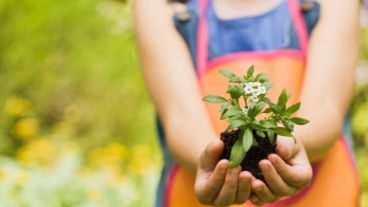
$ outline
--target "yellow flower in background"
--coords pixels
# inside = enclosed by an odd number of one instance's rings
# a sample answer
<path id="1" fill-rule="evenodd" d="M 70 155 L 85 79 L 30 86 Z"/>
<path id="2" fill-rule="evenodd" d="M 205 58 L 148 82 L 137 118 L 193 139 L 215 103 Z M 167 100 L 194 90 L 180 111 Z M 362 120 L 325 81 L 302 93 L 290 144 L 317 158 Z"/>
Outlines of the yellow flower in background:
<path id="1" fill-rule="evenodd" d="M 17 185 L 22 186 L 24 186 L 29 180 L 29 176 L 26 171 L 21 172 L 17 177 L 16 180 Z"/>
<path id="2" fill-rule="evenodd" d="M 116 143 L 111 143 L 105 147 L 105 152 L 107 156 L 110 160 L 110 162 L 119 162 L 125 158 L 127 156 L 128 152 L 128 151 L 125 145 L 120 144 Z"/>
<path id="3" fill-rule="evenodd" d="M 20 138 L 25 139 L 36 136 L 38 132 L 39 128 L 38 121 L 32 118 L 24 118 L 26 119 L 22 119 L 15 124 L 12 131 L 16 136 Z"/>
<path id="4" fill-rule="evenodd" d="M 11 97 L 5 101 L 5 110 L 9 115 L 14 116 L 19 116 L 24 115 L 27 110 L 29 109 L 30 105 L 29 101 L 23 98 L 19 97 Z"/>
<path id="5" fill-rule="evenodd" d="M 92 164 L 99 166 L 105 166 L 118 164 L 124 159 L 128 156 L 128 150 L 126 146 L 118 143 L 112 143 L 104 147 L 99 147 L 92 150 L 91 151 L 89 155 L 89 159 Z"/>
<path id="6" fill-rule="evenodd" d="M 56 133 L 66 134 L 69 135 L 74 132 L 74 128 L 73 128 L 72 124 L 65 121 L 64 121 L 57 123 L 53 128 L 53 132 Z"/>
<path id="7" fill-rule="evenodd" d="M 99 191 L 95 189 L 91 189 L 87 191 L 86 190 L 86 195 L 88 199 L 89 197 L 89 200 L 97 200 L 101 199 L 102 196 L 100 191 Z"/>
<path id="8" fill-rule="evenodd" d="M 146 145 L 137 145 L 133 147 L 133 149 L 132 158 L 130 163 L 129 170 L 135 174 L 139 175 L 143 175 L 144 174 L 149 173 L 149 172 L 153 166 L 152 167 L 153 162 L 152 157 L 152 150 Z"/>
<path id="9" fill-rule="evenodd" d="M 16 158 L 24 164 L 47 164 L 51 162 L 55 154 L 55 147 L 50 139 L 47 139 L 43 138 L 45 139 L 40 139 L 34 140 L 28 144 L 21 147 L 16 151 Z"/>
<path id="10" fill-rule="evenodd" d="M 0 183 L 1 181 L 6 179 L 6 173 L 2 170 L 0 170 Z"/>
<path id="11" fill-rule="evenodd" d="M 106 180 L 109 185 L 113 187 L 117 187 L 121 185 L 123 182 L 125 178 L 123 174 L 121 166 L 114 164 L 116 165 L 112 165 L 108 166 L 108 176 L 106 176 Z"/>

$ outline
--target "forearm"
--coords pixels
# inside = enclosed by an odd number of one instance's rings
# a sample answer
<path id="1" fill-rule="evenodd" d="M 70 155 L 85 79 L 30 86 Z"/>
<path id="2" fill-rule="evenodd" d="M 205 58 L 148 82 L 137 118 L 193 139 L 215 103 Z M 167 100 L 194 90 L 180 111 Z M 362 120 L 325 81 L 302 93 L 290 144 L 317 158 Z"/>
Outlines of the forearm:
<path id="1" fill-rule="evenodd" d="M 216 137 L 206 117 L 197 113 L 197 114 L 193 111 L 189 112 L 184 110 L 182 111 L 177 111 L 174 116 L 169 116 L 163 119 L 164 124 L 165 128 L 166 139 L 168 144 L 169 149 L 175 160 L 183 167 L 190 172 L 195 173 L 195 172 L 200 155 L 203 151 L 208 143 L 216 138 Z"/>
<path id="2" fill-rule="evenodd" d="M 339 110 L 330 103 L 326 102 L 325 103 L 321 103 L 316 107 L 309 107 L 307 103 L 302 103 L 306 105 L 304 105 L 297 116 L 306 117 L 309 119 L 310 123 L 304 126 L 296 126 L 294 135 L 299 138 L 302 142 L 305 148 L 308 155 L 310 161 L 313 162 L 318 160 L 324 157 L 329 151 L 337 139 L 341 137 L 343 120 L 344 118 L 344 113 Z"/>
<path id="3" fill-rule="evenodd" d="M 134 27 L 136 34 L 141 65 L 146 85 L 158 112 L 165 131 L 166 139 L 170 153 L 173 155 L 175 162 L 192 172 L 195 171 L 200 153 L 204 150 L 207 143 L 215 138 L 212 128 L 202 101 L 197 79 L 187 46 L 176 30 L 172 20 L 172 12 L 165 0 L 136 0 L 134 8 Z"/>
<path id="4" fill-rule="evenodd" d="M 310 124 L 302 127 L 296 131 L 296 135 L 302 139 L 309 157 L 312 161 L 317 160 L 325 156 L 335 141 L 341 134 L 343 120 L 350 104 L 353 95 L 355 79 L 355 69 L 358 58 L 358 23 L 359 5 L 358 1 L 344 0 L 337 4 L 332 0 L 320 0 L 321 6 L 321 11 L 320 20 L 313 32 L 310 39 L 307 66 L 304 84 L 301 97 L 302 106 L 299 115 L 310 119 Z"/>

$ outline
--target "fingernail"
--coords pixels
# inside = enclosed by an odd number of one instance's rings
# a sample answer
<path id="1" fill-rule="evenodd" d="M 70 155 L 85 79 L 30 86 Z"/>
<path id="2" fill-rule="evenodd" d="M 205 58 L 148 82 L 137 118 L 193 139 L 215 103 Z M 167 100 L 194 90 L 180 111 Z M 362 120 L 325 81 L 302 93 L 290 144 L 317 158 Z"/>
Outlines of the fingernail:
<path id="1" fill-rule="evenodd" d="M 252 175 L 250 173 L 246 172 L 241 172 L 239 175 L 240 178 L 244 181 L 249 180 L 247 179 L 251 178 Z"/>
<path id="2" fill-rule="evenodd" d="M 268 157 L 268 160 L 272 161 L 271 160 L 273 159 L 274 155 L 272 154 L 271 153 Z"/>
<path id="3" fill-rule="evenodd" d="M 272 164 L 271 161 L 267 161 L 266 167 L 268 167 L 266 168 L 270 170 L 272 168 Z"/>
<path id="4" fill-rule="evenodd" d="M 271 155 L 270 154 L 268 158 L 271 163 L 275 163 L 277 158 L 276 155 L 272 154 Z"/>
<path id="5" fill-rule="evenodd" d="M 228 164 L 226 160 L 222 160 L 221 162 L 220 160 L 220 168 L 221 170 L 226 171 L 228 167 Z"/>

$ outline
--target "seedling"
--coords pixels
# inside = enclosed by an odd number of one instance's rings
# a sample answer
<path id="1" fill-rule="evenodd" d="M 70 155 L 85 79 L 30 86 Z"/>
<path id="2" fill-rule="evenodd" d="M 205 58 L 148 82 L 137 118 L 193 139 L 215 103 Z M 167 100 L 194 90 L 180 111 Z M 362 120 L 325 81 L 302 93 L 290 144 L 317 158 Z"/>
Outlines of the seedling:
<path id="1" fill-rule="evenodd" d="M 293 117 L 293 114 L 299 110 L 301 103 L 299 102 L 287 107 L 287 103 L 290 98 L 289 94 L 284 88 L 278 97 L 277 103 L 272 102 L 267 96 L 269 90 L 272 86 L 267 74 L 263 73 L 255 74 L 254 70 L 254 66 L 251 66 L 245 75 L 240 77 L 227 70 L 221 70 L 220 73 L 230 79 L 227 90 L 228 98 L 216 95 L 208 95 L 203 98 L 204 102 L 217 103 L 221 104 L 220 111 L 221 115 L 219 119 L 228 121 L 228 127 L 221 135 L 221 139 L 226 145 L 221 158 L 229 159 L 231 168 L 241 165 L 242 169 L 250 171 L 255 177 L 263 180 L 263 176 L 258 166 L 258 162 L 263 159 L 266 159 L 269 154 L 275 153 L 277 136 L 278 135 L 289 137 L 296 139 L 292 133 L 294 130 L 294 125 L 306 125 L 309 121 L 303 118 L 297 117 Z"/>

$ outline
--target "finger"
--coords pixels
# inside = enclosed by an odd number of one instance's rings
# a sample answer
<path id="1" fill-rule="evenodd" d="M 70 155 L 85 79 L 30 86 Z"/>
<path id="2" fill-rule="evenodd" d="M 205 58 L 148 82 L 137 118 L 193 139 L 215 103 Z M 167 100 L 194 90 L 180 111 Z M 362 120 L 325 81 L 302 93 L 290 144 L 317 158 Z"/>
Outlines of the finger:
<path id="1" fill-rule="evenodd" d="M 249 199 L 253 204 L 257 206 L 261 206 L 265 204 L 266 202 L 261 199 L 255 194 L 251 194 Z"/>
<path id="2" fill-rule="evenodd" d="M 226 175 L 229 164 L 227 160 L 221 160 L 216 166 L 214 170 L 208 178 L 204 177 L 200 174 L 196 176 L 200 179 L 197 183 L 196 181 L 195 187 L 198 200 L 203 204 L 211 204 L 212 202 L 218 194 L 225 180 Z"/>
<path id="3" fill-rule="evenodd" d="M 222 141 L 218 140 L 214 140 L 207 145 L 205 149 L 202 153 L 200 157 L 199 164 L 199 168 L 204 170 L 207 171 L 212 171 L 215 167 L 217 163 L 220 158 L 222 152 L 224 148 L 224 144 Z"/>
<path id="4" fill-rule="evenodd" d="M 259 166 L 262 172 L 269 187 L 274 194 L 278 196 L 286 196 L 291 195 L 297 191 L 298 190 L 294 187 L 288 185 L 280 176 L 269 160 L 262 160 L 259 164 Z"/>
<path id="5" fill-rule="evenodd" d="M 277 141 L 276 151 L 280 156 L 281 157 L 285 160 L 289 160 L 292 156 L 294 153 L 295 145 L 296 145 L 294 140 L 290 138 L 280 137 Z"/>
<path id="6" fill-rule="evenodd" d="M 272 202 L 276 201 L 278 197 L 272 193 L 270 189 L 260 180 L 256 179 L 257 180 L 253 181 L 251 186 L 252 190 L 257 196 L 257 197 L 262 199 L 261 201 L 267 202 Z"/>
<path id="7" fill-rule="evenodd" d="M 252 176 L 249 172 L 245 171 L 244 171 L 239 174 L 239 182 L 236 196 L 235 201 L 236 204 L 241 204 L 245 203 L 248 199 L 250 195 L 251 185 Z"/>
<path id="8" fill-rule="evenodd" d="M 310 166 L 311 165 L 299 165 L 299 164 L 292 166 L 288 165 L 281 157 L 275 154 L 271 154 L 270 156 L 269 154 L 269 159 L 276 170 L 287 184 L 288 184 L 295 187 L 300 188 L 307 186 L 310 182 L 312 177 L 312 170 Z"/>
<path id="9" fill-rule="evenodd" d="M 230 205 L 230 204 L 234 203 L 235 198 L 238 186 L 238 179 L 241 168 L 239 167 L 235 167 L 237 168 L 228 169 L 227 172 L 226 176 L 225 181 L 217 197 L 215 198 L 214 203 L 215 205 L 222 206 Z"/>

